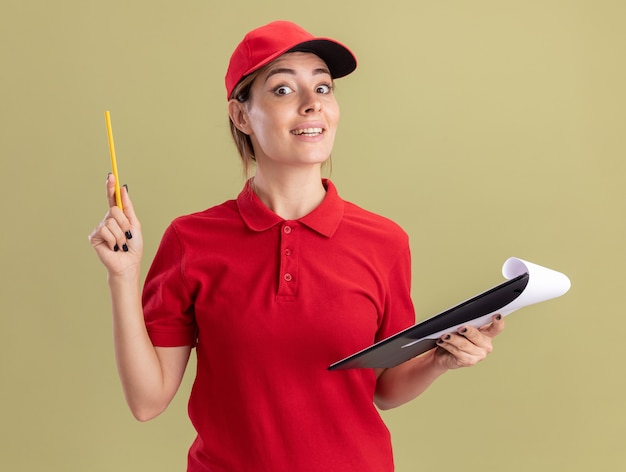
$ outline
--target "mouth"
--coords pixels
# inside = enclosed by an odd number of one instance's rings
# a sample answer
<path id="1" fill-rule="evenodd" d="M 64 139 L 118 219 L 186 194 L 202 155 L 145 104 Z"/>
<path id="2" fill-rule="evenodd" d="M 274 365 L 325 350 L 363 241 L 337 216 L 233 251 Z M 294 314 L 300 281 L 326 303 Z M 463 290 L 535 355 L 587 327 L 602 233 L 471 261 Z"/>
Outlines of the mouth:
<path id="1" fill-rule="evenodd" d="M 298 136 L 302 136 L 313 137 L 321 135 L 324 131 L 324 129 L 315 127 L 316 128 L 310 128 L 296 129 L 291 131 L 291 134 Z"/>

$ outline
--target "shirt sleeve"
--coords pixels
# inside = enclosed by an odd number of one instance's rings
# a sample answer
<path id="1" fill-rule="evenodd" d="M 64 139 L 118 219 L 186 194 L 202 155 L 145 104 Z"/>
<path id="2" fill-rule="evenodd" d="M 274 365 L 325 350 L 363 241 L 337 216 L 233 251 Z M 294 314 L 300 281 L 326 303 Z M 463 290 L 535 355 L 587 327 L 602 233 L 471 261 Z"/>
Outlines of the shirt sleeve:
<path id="1" fill-rule="evenodd" d="M 193 295 L 184 277 L 184 255 L 183 245 L 177 233 L 173 223 L 165 232 L 144 283 L 142 298 L 144 317 L 149 336 L 154 346 L 169 347 L 195 345 L 197 331 L 194 314 Z"/>
<path id="2" fill-rule="evenodd" d="M 410 292 L 411 288 L 411 255 L 407 240 L 406 245 L 402 248 L 396 260 L 389 273 L 385 300 L 384 311 L 376 336 L 376 343 L 405 329 L 415 323 L 415 311 Z"/>

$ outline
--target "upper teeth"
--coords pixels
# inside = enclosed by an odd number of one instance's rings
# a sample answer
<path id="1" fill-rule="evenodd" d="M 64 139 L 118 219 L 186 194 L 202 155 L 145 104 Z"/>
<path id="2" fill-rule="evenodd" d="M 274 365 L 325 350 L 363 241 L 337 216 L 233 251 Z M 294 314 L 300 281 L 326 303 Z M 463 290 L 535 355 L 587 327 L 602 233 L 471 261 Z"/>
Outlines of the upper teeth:
<path id="1" fill-rule="evenodd" d="M 323 130 L 322 128 L 307 128 L 303 129 L 297 129 L 292 131 L 293 134 L 298 135 L 305 134 L 309 135 L 316 134 L 320 134 L 324 131 Z"/>

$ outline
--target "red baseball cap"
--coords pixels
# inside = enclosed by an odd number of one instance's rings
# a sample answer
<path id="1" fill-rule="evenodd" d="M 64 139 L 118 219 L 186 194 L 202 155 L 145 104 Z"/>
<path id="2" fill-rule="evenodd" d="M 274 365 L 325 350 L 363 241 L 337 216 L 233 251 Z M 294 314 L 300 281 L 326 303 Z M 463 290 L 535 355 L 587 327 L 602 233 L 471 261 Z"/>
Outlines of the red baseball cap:
<path id="1" fill-rule="evenodd" d="M 283 54 L 289 52 L 310 52 L 316 54 L 326 63 L 329 68 L 332 78 L 338 78 L 348 75 L 356 69 L 357 63 L 355 56 L 347 47 L 336 41 L 329 38 L 316 37 L 294 23 L 286 21 L 275 21 L 248 32 L 231 56 L 225 79 L 227 94 L 227 99 L 229 99 L 235 87 L 241 79 L 269 63 Z"/>

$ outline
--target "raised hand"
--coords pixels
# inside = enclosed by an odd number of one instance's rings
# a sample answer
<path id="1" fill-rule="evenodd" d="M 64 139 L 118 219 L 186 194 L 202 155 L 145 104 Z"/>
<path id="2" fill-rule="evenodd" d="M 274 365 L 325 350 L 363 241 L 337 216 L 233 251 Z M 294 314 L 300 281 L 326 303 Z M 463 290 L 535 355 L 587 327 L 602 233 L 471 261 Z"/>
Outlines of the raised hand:
<path id="1" fill-rule="evenodd" d="M 89 240 L 96 253 L 109 272 L 109 276 L 129 274 L 138 275 L 143 251 L 143 241 L 140 222 L 137 218 L 126 187 L 121 187 L 121 195 L 124 212 L 116 206 L 115 195 L 115 177 L 109 173 L 106 182 L 106 195 L 109 209 L 101 222 L 92 232 L 89 236 Z"/>

